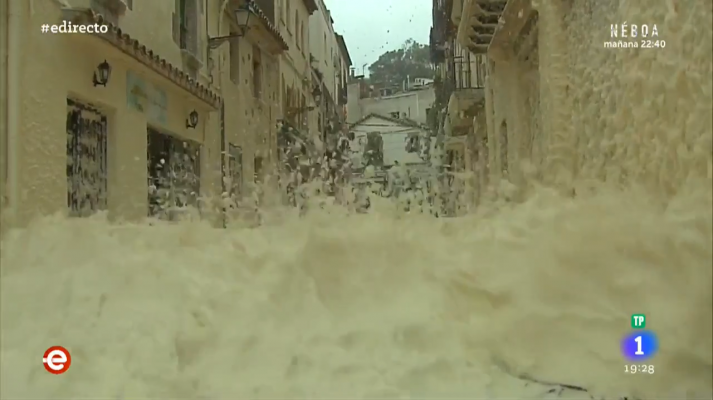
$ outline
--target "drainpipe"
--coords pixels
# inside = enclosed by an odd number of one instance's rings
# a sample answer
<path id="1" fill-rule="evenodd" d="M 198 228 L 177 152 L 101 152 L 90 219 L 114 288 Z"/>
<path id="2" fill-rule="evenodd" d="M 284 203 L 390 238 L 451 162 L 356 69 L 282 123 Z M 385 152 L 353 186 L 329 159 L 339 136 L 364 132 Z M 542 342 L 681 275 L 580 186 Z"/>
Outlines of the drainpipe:
<path id="1" fill-rule="evenodd" d="M 7 134 L 8 130 L 7 119 L 7 97 L 8 93 L 7 88 L 7 57 L 3 57 L 0 61 L 0 121 L 2 121 L 0 127 L 0 212 L 2 212 L 6 204 L 6 199 L 7 161 Z M 7 54 L 7 25 L 4 23 L 0 43 L 0 54 Z M 7 21 L 8 15 L 8 9 L 7 2 L 0 2 L 0 21 Z"/>
<path id="2" fill-rule="evenodd" d="M 221 189 L 222 187 L 221 200 L 223 195 L 223 194 L 227 193 L 226 178 L 226 144 L 225 121 L 225 109 L 224 102 L 221 102 L 220 115 L 220 129 L 221 151 Z M 221 202 L 222 206 L 222 222 L 223 228 L 227 228 L 227 211 L 225 207 L 223 202 Z"/>
<path id="3" fill-rule="evenodd" d="M 224 99 L 222 99 L 220 107 L 220 119 L 221 161 L 221 186 L 222 190 L 221 197 L 226 194 L 228 189 L 226 185 L 227 173 L 227 142 L 225 128 L 225 110 Z M 216 66 L 218 78 L 218 86 L 222 92 L 223 87 L 222 64 L 223 58 L 220 50 L 215 49 L 216 55 Z M 222 36 L 221 26 L 222 27 L 223 16 L 229 0 L 223 0 L 220 7 L 216 25 L 217 29 L 216 36 Z M 227 228 L 227 209 L 221 200 L 222 214 L 222 222 L 223 228 Z M 206 8 L 206 15 L 208 13 L 207 6 Z M 208 54 L 209 57 L 214 55 Z M 210 48 L 208 51 L 212 51 Z"/>
<path id="4" fill-rule="evenodd" d="M 18 188 L 19 162 L 19 136 L 20 102 L 19 90 L 21 79 L 20 72 L 21 56 L 21 27 L 23 19 L 23 7 L 26 3 L 22 0 L 10 0 L 8 11 L 8 40 L 7 96 L 7 144 L 6 148 L 7 164 L 7 174 L 6 191 L 8 199 L 9 222 L 11 226 L 17 223 L 19 189 Z"/>

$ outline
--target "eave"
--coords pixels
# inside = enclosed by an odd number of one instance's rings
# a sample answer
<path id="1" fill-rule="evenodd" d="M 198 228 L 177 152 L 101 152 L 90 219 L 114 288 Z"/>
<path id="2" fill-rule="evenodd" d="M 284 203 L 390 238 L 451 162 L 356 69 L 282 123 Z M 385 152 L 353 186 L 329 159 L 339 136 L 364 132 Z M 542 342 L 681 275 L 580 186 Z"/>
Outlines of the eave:
<path id="1" fill-rule="evenodd" d="M 64 8 L 63 13 L 63 18 L 72 21 L 72 23 L 85 25 L 92 24 L 106 25 L 109 30 L 105 33 L 97 33 L 88 34 L 99 38 L 168 80 L 215 109 L 219 108 L 222 102 L 222 98 L 208 87 L 201 84 L 180 68 L 173 65 L 153 50 L 148 48 L 136 39 L 123 31 L 119 27 L 108 21 L 101 15 L 90 9 L 82 8 Z"/>
<path id="2" fill-rule="evenodd" d="M 317 0 L 304 0 L 304 3 L 306 7 L 309 14 L 310 15 L 311 15 L 319 9 L 317 4 L 316 1 Z"/>
<path id="3" fill-rule="evenodd" d="M 277 27 L 273 24 L 263 10 L 255 3 L 253 3 L 255 14 L 257 18 L 257 23 L 254 23 L 255 19 L 251 18 L 249 23 L 250 27 L 248 34 L 252 31 L 257 30 L 261 36 L 266 37 L 269 41 L 265 46 L 270 49 L 271 53 L 276 54 L 289 49 L 289 46 Z M 231 0 L 230 6 L 231 10 L 231 16 L 234 15 L 236 10 L 243 5 L 244 0 Z"/>

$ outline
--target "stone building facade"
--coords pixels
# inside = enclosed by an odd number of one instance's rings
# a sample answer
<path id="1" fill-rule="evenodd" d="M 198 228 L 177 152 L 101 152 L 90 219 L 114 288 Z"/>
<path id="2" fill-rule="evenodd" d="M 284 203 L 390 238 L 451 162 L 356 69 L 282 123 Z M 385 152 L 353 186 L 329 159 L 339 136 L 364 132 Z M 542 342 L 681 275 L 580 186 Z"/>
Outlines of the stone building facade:
<path id="1" fill-rule="evenodd" d="M 473 122 L 466 129 L 476 147 L 471 164 L 480 180 L 475 201 L 491 188 L 490 193 L 512 200 L 523 200 L 535 181 L 572 194 L 585 193 L 592 184 L 637 185 L 651 191 L 653 197 L 665 202 L 693 179 L 710 179 L 712 129 L 711 110 L 711 32 L 707 29 L 697 40 L 685 42 L 686 28 L 711 18 L 711 7 L 696 3 L 690 7 L 662 4 L 597 3 L 583 0 L 538 2 L 526 0 L 494 1 L 476 0 L 434 0 L 433 57 L 445 69 L 458 58 L 457 49 L 466 50 L 469 56 L 486 56 L 483 106 L 473 113 Z M 614 49 L 606 44 L 611 41 L 613 27 L 625 22 L 639 26 L 647 25 L 648 36 L 635 39 L 649 41 L 653 48 Z M 454 121 L 443 116 L 463 111 L 465 107 L 449 102 L 443 115 L 433 115 L 432 122 L 441 129 Z M 448 82 L 437 83 L 441 88 L 436 100 L 443 106 L 454 90 Z M 446 129 L 445 136 L 458 136 L 452 129 Z M 702 90 L 680 90 L 699 86 Z"/>
<path id="2" fill-rule="evenodd" d="M 309 113 L 309 123 L 310 131 L 318 133 L 326 151 L 335 145 L 335 135 L 344 120 L 344 111 L 339 102 L 342 81 L 341 76 L 343 72 L 343 59 L 338 36 L 334 29 L 334 21 L 323 0 L 317 0 L 318 10 L 310 18 L 310 63 L 312 71 L 312 83 L 313 97 L 316 107 L 315 112 Z"/>
<path id="3" fill-rule="evenodd" d="M 207 2 L 212 7 L 209 11 L 209 32 L 212 43 L 208 48 L 212 83 L 221 94 L 225 103 L 220 118 L 223 122 L 220 134 L 223 138 L 223 170 L 226 176 L 223 192 L 230 194 L 234 208 L 253 207 L 252 195 L 256 185 L 264 184 L 267 177 L 276 174 L 278 157 L 276 120 L 280 117 L 282 111 L 279 97 L 280 57 L 290 48 L 277 27 L 277 11 L 272 0 L 260 0 L 250 4 L 252 8 L 246 29 L 240 25 L 235 16 L 247 3 L 240 1 L 218 2 Z"/>
<path id="4" fill-rule="evenodd" d="M 184 10 L 175 10 L 173 2 L 79 1 L 47 1 L 30 3 L 12 0 L 2 20 L 7 21 L 9 62 L 2 74 L 8 83 L 4 96 L 8 113 L 3 129 L 4 142 L 8 144 L 3 154 L 7 167 L 3 178 L 4 204 L 8 222 L 22 224 L 37 216 L 69 211 L 70 215 L 83 216 L 99 211 L 108 211 L 110 218 L 133 219 L 146 217 L 158 199 L 149 187 L 162 186 L 165 195 L 178 205 L 196 204 L 199 196 L 221 192 L 219 114 L 223 98 L 211 85 L 207 59 L 204 11 L 196 2 L 192 6 L 181 3 Z M 103 34 L 43 34 L 39 28 L 45 24 L 106 26 Z M 158 182 L 163 174 L 150 165 L 153 157 L 163 158 L 167 168 L 178 170 L 180 177 L 170 184 Z M 176 22 L 177 11 L 184 17 Z"/>
<path id="5" fill-rule="evenodd" d="M 233 207 L 253 206 L 249 200 L 254 186 L 277 168 L 279 159 L 277 122 L 285 118 L 298 125 L 305 120 L 310 100 L 309 51 L 309 15 L 317 9 L 315 1 L 229 0 L 220 2 L 189 0 L 138 2 L 127 0 L 59 0 L 32 2 L 13 0 L 0 4 L 0 19 L 3 23 L 0 48 L 9 55 L 7 63 L 0 64 L 2 105 L 0 181 L 4 227 L 26 224 L 37 216 L 59 213 L 82 217 L 105 211 L 112 220 L 140 220 L 149 216 L 170 219 L 179 218 L 188 205 L 196 207 L 202 217 L 220 224 L 225 218 L 223 201 L 213 201 L 228 196 L 235 200 Z M 46 24 L 61 32 L 72 25 L 102 27 L 99 33 L 75 34 L 42 33 L 40 27 Z"/>
<path id="6" fill-rule="evenodd" d="M 314 0 L 281 0 L 277 2 L 279 21 L 279 29 L 282 36 L 286 38 L 289 48 L 280 58 L 280 96 L 282 108 L 282 118 L 288 122 L 296 129 L 302 132 L 308 132 L 308 108 L 315 105 L 312 97 L 309 40 L 309 19 L 319 8 Z"/>

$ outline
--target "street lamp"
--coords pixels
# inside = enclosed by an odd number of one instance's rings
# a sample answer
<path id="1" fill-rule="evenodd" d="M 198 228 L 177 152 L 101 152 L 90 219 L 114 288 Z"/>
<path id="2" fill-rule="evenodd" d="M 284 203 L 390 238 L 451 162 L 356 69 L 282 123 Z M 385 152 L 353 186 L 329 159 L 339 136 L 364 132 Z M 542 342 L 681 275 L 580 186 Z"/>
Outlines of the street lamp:
<path id="1" fill-rule="evenodd" d="M 249 22 L 251 14 L 256 14 L 256 7 L 253 0 L 248 0 L 236 9 L 234 13 L 238 28 L 239 33 L 211 38 L 210 37 L 208 43 L 210 49 L 216 49 L 225 42 L 231 39 L 238 38 L 244 36 L 249 28 Z"/>
<path id="2" fill-rule="evenodd" d="M 235 11 L 235 15 L 238 26 L 241 30 L 243 32 L 247 31 L 250 15 L 255 13 L 253 0 L 249 0 L 241 6 Z"/>

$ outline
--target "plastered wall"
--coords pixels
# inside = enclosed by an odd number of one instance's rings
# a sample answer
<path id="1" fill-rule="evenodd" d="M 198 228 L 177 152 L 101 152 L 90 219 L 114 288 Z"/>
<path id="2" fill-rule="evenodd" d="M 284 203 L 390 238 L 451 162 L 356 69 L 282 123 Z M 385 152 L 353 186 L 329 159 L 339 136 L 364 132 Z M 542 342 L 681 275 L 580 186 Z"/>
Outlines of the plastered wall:
<path id="1" fill-rule="evenodd" d="M 19 187 L 16 222 L 23 225 L 38 216 L 64 212 L 67 206 L 66 151 L 67 142 L 66 123 L 68 98 L 97 107 L 108 119 L 108 197 L 109 216 L 115 219 L 139 219 L 147 216 L 147 126 L 203 144 L 201 156 L 203 171 L 217 170 L 216 174 L 202 173 L 201 189 L 206 196 L 220 190 L 220 154 L 218 114 L 209 106 L 176 85 L 92 35 L 42 34 L 39 28 L 44 23 L 59 23 L 61 18 L 59 1 L 37 1 L 21 15 L 25 23 L 22 52 L 19 56 L 21 65 L 21 91 L 19 157 Z M 148 115 L 127 106 L 127 71 L 164 90 L 168 98 L 165 123 L 150 121 Z M 180 53 L 171 38 L 170 29 L 151 31 L 158 25 L 137 21 L 137 14 L 127 10 L 126 23 L 146 45 L 172 62 L 180 62 Z M 106 87 L 92 85 L 92 76 L 97 65 L 106 59 L 112 67 L 111 77 Z M 186 128 L 185 122 L 189 113 L 195 109 L 199 114 L 199 125 L 194 129 Z M 166 15 L 165 10 L 155 10 L 157 15 Z M 162 26 L 170 26 L 169 20 Z"/>
<path id="2" fill-rule="evenodd" d="M 533 4 L 538 13 L 537 52 L 528 62 L 508 51 L 506 57 L 492 55 L 487 95 L 489 147 L 492 179 L 502 178 L 499 128 L 504 120 L 508 127 L 508 163 L 511 169 L 507 180 L 523 186 L 527 175 L 578 194 L 593 181 L 622 185 L 641 185 L 664 201 L 680 190 L 688 178 L 702 178 L 710 184 L 713 105 L 711 82 L 713 64 L 710 20 L 713 16 L 710 2 L 673 3 L 595 2 L 585 0 L 575 0 L 571 2 L 537 2 Z M 666 40 L 665 48 L 643 49 L 606 49 L 603 44 L 610 37 L 610 24 L 626 22 L 630 24 L 657 24 L 660 40 Z M 537 172 L 522 168 L 523 162 L 536 168 Z"/>

